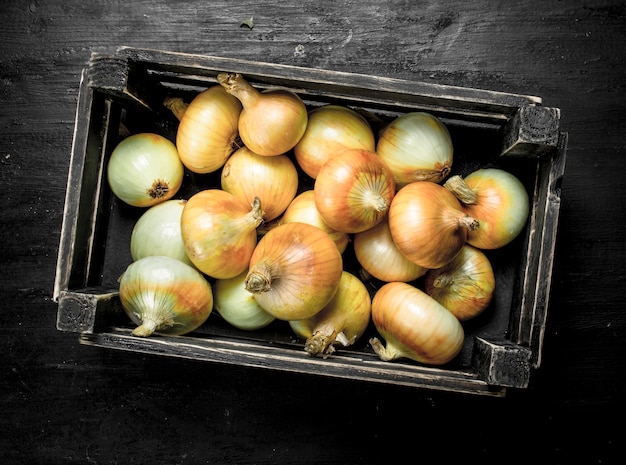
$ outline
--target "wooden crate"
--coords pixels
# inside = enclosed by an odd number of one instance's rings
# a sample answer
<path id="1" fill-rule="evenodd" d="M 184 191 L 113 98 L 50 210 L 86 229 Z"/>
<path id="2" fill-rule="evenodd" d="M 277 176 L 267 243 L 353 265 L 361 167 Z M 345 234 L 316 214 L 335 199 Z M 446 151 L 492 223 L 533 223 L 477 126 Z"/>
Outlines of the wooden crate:
<path id="1" fill-rule="evenodd" d="M 82 344 L 137 352 L 340 378 L 492 396 L 504 396 L 508 388 L 526 389 L 532 370 L 539 367 L 548 306 L 560 200 L 560 186 L 565 164 L 567 133 L 560 131 L 560 110 L 541 106 L 541 98 L 536 97 L 249 61 L 123 47 L 112 54 L 93 54 L 81 80 L 54 291 L 58 308 L 57 329 L 77 333 Z M 467 338 L 457 359 L 442 367 L 427 366 L 408 360 L 381 362 L 366 342 L 376 332 L 373 327 L 352 347 L 341 349 L 326 359 L 309 356 L 286 322 L 278 321 L 261 330 L 248 332 L 229 327 L 214 310 L 204 326 L 186 336 L 138 338 L 130 335 L 133 326 L 122 310 L 117 291 L 117 279 L 131 261 L 129 246 L 131 229 L 144 210 L 125 205 L 111 194 L 106 178 L 106 164 L 111 152 L 125 134 L 147 131 L 160 133 L 174 142 L 178 121 L 161 103 L 167 95 L 189 99 L 214 83 L 218 72 L 239 72 L 258 89 L 279 85 L 297 92 L 309 108 L 331 103 L 357 108 L 383 122 L 410 111 L 426 111 L 440 118 L 451 132 L 455 149 L 452 173 L 464 175 L 482 166 L 500 167 L 513 173 L 525 184 L 532 201 L 529 221 L 524 233 L 510 244 L 488 254 L 496 275 L 496 294 L 486 313 L 463 324 Z M 186 198 L 220 180 L 218 176 L 187 174 L 177 198 Z"/>

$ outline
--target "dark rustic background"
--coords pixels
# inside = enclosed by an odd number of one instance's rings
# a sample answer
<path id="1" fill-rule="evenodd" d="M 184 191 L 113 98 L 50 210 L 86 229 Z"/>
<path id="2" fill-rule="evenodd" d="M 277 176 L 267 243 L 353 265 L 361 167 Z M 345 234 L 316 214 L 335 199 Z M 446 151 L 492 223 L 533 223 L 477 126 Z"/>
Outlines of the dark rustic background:
<path id="1" fill-rule="evenodd" d="M 626 320 L 624 303 L 626 107 L 626 7 L 623 1 L 361 1 L 164 1 L 2 1 L 0 9 L 0 203 L 2 240 L 0 354 L 0 461 L 4 464 L 247 464 L 384 464 L 405 455 L 414 463 L 433 456 L 438 460 L 492 463 L 617 463 L 624 450 L 623 408 L 625 391 Z M 56 305 L 51 299 L 80 74 L 92 51 L 109 52 L 121 45 L 222 56 L 536 95 L 544 98 L 544 105 L 562 108 L 562 128 L 570 133 L 552 294 L 542 368 L 532 374 L 530 387 L 497 399 L 351 382 L 123 353 L 79 345 L 76 336 L 55 330 Z M 255 18 L 252 30 L 239 24 L 249 17 Z"/>

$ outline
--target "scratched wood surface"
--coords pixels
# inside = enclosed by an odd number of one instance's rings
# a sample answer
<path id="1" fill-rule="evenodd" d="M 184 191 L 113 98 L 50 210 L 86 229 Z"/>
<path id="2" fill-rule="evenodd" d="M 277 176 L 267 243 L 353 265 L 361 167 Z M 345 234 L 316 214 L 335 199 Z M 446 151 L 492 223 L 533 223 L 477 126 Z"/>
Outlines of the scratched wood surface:
<path id="1" fill-rule="evenodd" d="M 453 461 L 471 458 L 486 463 L 571 463 L 575 458 L 585 463 L 615 463 L 624 450 L 622 430 L 612 428 L 626 393 L 626 315 L 624 311 L 625 201 L 626 55 L 624 51 L 626 8 L 621 1 L 522 2 L 378 1 L 225 2 L 221 1 L 58 2 L 3 0 L 0 15 L 0 215 L 2 235 L 0 357 L 0 460 L 6 464 L 125 463 L 385 464 L 407 453 L 416 461 L 434 453 Z M 562 109 L 561 127 L 570 133 L 552 292 L 542 365 L 527 390 L 513 391 L 503 400 L 322 378 L 120 352 L 80 345 L 76 336 L 55 330 L 56 304 L 51 300 L 80 75 L 92 51 L 108 52 L 121 45 L 247 59 L 542 96 L 545 105 Z M 241 24 L 252 17 L 252 28 Z"/>

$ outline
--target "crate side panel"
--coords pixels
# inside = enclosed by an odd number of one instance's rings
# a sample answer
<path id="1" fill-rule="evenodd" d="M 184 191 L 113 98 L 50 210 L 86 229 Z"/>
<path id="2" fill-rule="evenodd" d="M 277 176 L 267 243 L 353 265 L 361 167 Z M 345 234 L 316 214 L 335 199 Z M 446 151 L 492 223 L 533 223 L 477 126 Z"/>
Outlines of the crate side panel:
<path id="1" fill-rule="evenodd" d="M 401 364 L 393 364 L 377 360 L 372 356 L 357 354 L 349 356 L 337 356 L 327 359 L 311 357 L 304 352 L 284 348 L 279 345 L 213 338 L 155 336 L 148 338 L 139 338 L 132 336 L 125 330 L 116 329 L 110 332 L 93 334 L 82 334 L 79 341 L 83 344 L 158 355 L 177 357 L 209 362 L 233 364 L 251 367 L 371 382 L 495 396 L 504 396 L 504 389 L 490 386 L 475 375 L 469 372 L 452 372 L 441 369 Z"/>
<path id="2" fill-rule="evenodd" d="M 93 277 L 92 263 L 99 258 L 94 256 L 94 240 L 107 227 L 99 220 L 103 213 L 101 194 L 102 190 L 101 186 L 104 166 L 102 156 L 102 148 L 109 129 L 114 123 L 115 118 L 111 118 L 110 106 L 108 102 L 91 89 L 83 84 L 77 111 L 77 119 L 70 163 L 70 172 L 68 176 L 66 201 L 64 211 L 55 282 L 55 299 L 62 290 L 85 287 Z"/>
<path id="3" fill-rule="evenodd" d="M 538 168 L 538 178 L 534 201 L 535 206 L 528 230 L 528 252 L 523 260 L 525 273 L 514 305 L 520 309 L 515 313 L 511 323 L 511 339 L 532 349 L 532 365 L 537 368 L 541 362 L 541 355 L 552 279 L 553 261 L 556 244 L 561 196 L 561 184 L 565 168 L 568 133 L 561 133 L 558 151 L 550 158 L 543 161 Z"/>

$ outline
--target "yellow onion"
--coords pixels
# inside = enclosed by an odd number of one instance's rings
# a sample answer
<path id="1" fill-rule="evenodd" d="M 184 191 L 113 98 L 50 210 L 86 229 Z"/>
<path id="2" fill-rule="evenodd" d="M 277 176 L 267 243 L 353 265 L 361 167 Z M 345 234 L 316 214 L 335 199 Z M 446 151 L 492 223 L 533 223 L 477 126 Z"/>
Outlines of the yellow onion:
<path id="1" fill-rule="evenodd" d="M 232 194 L 247 204 L 252 204 L 255 197 L 259 198 L 263 207 L 265 221 L 270 221 L 282 214 L 296 195 L 298 187 L 298 175 L 295 165 L 288 156 L 282 155 L 267 157 L 256 154 L 246 147 L 242 147 L 234 152 L 225 164 L 221 174 L 221 185 L 222 189 Z"/>
<path id="2" fill-rule="evenodd" d="M 493 168 L 485 168 L 474 171 L 463 179 L 461 176 L 453 176 L 443 185 L 457 196 L 465 212 L 478 220 L 480 227 L 468 233 L 467 242 L 481 249 L 496 249 L 508 244 L 519 235 L 525 226 L 529 215 L 529 196 L 524 186 L 518 178 L 509 172 L 501 169 Z"/>
<path id="3" fill-rule="evenodd" d="M 464 213 L 458 200 L 451 192 L 439 184 L 426 181 L 419 181 L 408 184 L 399 190 L 392 201 L 389 214 L 389 227 L 394 242 L 403 255 L 413 262 L 425 268 L 439 268 L 447 264 L 457 255 L 464 244 L 469 230 L 478 228 L 478 221 Z"/>
<path id="4" fill-rule="evenodd" d="M 314 194 L 314 190 L 307 190 L 297 195 L 292 201 L 287 208 L 280 219 L 281 224 L 296 222 L 306 223 L 318 227 L 327 233 L 335 242 L 340 253 L 344 252 L 349 242 L 350 238 L 348 233 L 337 231 L 329 227 L 324 221 L 315 204 Z"/>
<path id="5" fill-rule="evenodd" d="M 242 107 L 238 99 L 229 94 L 220 86 L 216 85 L 209 88 L 197 95 L 182 113 L 173 103 L 169 103 L 172 111 L 180 117 L 176 138 L 176 143 L 180 158 L 185 166 L 191 171 L 197 173 L 211 173 L 221 168 L 232 153 L 238 146 L 238 122 Z"/>
<path id="6" fill-rule="evenodd" d="M 353 149 L 344 151 L 327 161 L 320 170 L 314 184 L 314 194 L 316 206 L 323 219 L 332 229 L 347 233 L 357 233 L 368 229 L 383 221 L 387 214 L 395 192 L 395 183 L 392 173 L 382 160 L 375 153 L 365 150 Z"/>
<path id="7" fill-rule="evenodd" d="M 253 294 L 258 304 L 266 311 L 281 320 L 289 320 L 309 318 L 324 308 L 335 294 L 338 289 L 343 268 L 343 260 L 333 240 L 321 229 L 305 223 L 289 223 L 280 225 L 272 229 L 260 239 L 252 255 L 246 280 L 246 289 Z"/>
<path id="8" fill-rule="evenodd" d="M 152 133 L 140 133 L 128 137 L 120 142 L 113 151 L 107 165 L 107 178 L 112 191 L 118 198 L 130 205 L 138 207 L 150 207 L 173 197 L 182 185 L 184 169 L 179 157 L 176 146 L 168 139 L 160 135 Z"/>
<path id="9" fill-rule="evenodd" d="M 461 321 L 467 320 L 476 317 L 486 309 L 491 301 L 495 290 L 495 276 L 490 262 L 485 254 L 478 249 L 466 244 L 462 248 L 459 254 L 448 264 L 441 268 L 427 271 L 424 278 L 424 291 L 446 308 Z"/>
<path id="10" fill-rule="evenodd" d="M 359 263 L 367 273 L 377 279 L 388 282 L 407 282 L 412 281 L 424 275 L 427 269 L 416 264 L 406 258 L 394 243 L 389 227 L 388 221 L 385 220 L 368 230 L 355 234 L 353 241 L 355 255 Z"/>
<path id="11" fill-rule="evenodd" d="M 176 200 L 172 199 L 153 206 L 144 212 L 134 225 L 131 235 L 130 244 L 131 255 L 134 261 L 144 257 L 153 255 L 168 256 L 179 260 L 191 266 L 194 266 L 186 254 L 184 243 L 182 238 L 180 220 L 186 200 Z"/>
<path id="12" fill-rule="evenodd" d="M 326 105 L 309 111 L 307 127 L 304 134 L 294 148 L 295 158 L 302 170 L 312 178 L 316 178 L 321 166 L 329 159 L 346 149 L 360 149 L 375 152 L 375 140 L 373 131 L 365 118 L 352 109 L 339 105 Z"/>
<path id="13" fill-rule="evenodd" d="M 411 112 L 398 117 L 386 126 L 381 132 L 377 143 L 376 152 L 389 166 L 395 177 L 398 188 L 415 181 L 424 181 L 441 182 L 450 172 L 453 160 L 453 145 L 448 129 L 439 119 L 432 115 L 424 112 Z"/>
<path id="14" fill-rule="evenodd" d="M 253 294 L 246 290 L 245 285 L 245 279 L 248 271 L 245 271 L 234 278 L 222 279 L 217 279 L 213 285 L 214 306 L 219 315 L 231 325 L 239 329 L 250 331 L 261 329 L 273 322 L 275 318 L 260 307 L 254 298 Z"/>
<path id="15" fill-rule="evenodd" d="M 345 347 L 352 345 L 363 335 L 369 323 L 371 314 L 371 298 L 367 289 L 361 280 L 347 271 L 343 271 L 337 292 L 328 304 L 319 312 L 310 318 L 301 320 L 290 320 L 289 324 L 293 331 L 299 336 L 306 339 L 305 346 L 306 352 L 313 356 L 321 356 L 325 358 L 336 351 L 334 345 L 338 343 Z"/>
<path id="16" fill-rule="evenodd" d="M 188 333 L 196 329 L 206 321 L 212 311 L 213 305 L 213 298 L 211 286 L 204 276 L 194 268 L 170 257 L 156 256 L 148 256 L 131 263 L 126 269 L 119 279 L 119 296 L 123 308 L 131 320 L 138 325 L 131 333 L 136 336 L 147 337 L 155 333 L 171 335 L 180 335 Z"/>
<path id="17" fill-rule="evenodd" d="M 284 154 L 293 148 L 300 140 L 306 129 L 308 118 L 307 109 L 298 95 L 285 89 L 271 89 L 261 92 L 252 86 L 240 73 L 220 73 L 217 77 L 218 83 L 230 94 L 237 98 L 241 102 L 243 109 L 240 115 L 238 125 L 239 134 L 243 143 L 252 151 L 263 156 L 272 156 Z"/>
<path id="18" fill-rule="evenodd" d="M 371 346 L 381 360 L 388 361 L 405 358 L 429 365 L 442 365 L 451 361 L 459 354 L 464 342 L 464 331 L 458 319 L 444 307 L 421 290 L 407 283 L 395 282 L 385 284 L 377 291 L 372 300 L 372 320 L 377 330 L 385 340 L 386 346 L 376 337 L 370 339 Z"/>
<path id="19" fill-rule="evenodd" d="M 259 199 L 255 199 L 252 206 L 246 204 L 228 192 L 218 189 L 206 189 L 195 194 L 187 201 L 181 216 L 181 232 L 188 257 L 198 269 L 209 276 L 219 279 L 232 278 L 245 271 L 257 242 L 256 227 L 263 221 L 263 213 Z"/>

